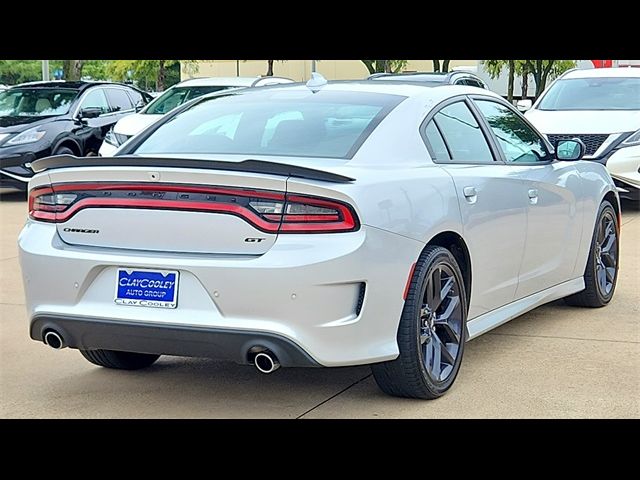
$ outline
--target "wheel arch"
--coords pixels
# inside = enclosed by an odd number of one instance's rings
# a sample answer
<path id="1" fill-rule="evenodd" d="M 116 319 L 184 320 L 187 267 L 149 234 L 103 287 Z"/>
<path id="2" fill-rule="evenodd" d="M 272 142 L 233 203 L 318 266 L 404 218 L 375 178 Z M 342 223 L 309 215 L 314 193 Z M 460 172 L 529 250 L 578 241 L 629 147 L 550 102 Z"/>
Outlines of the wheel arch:
<path id="1" fill-rule="evenodd" d="M 82 156 L 82 149 L 77 141 L 70 137 L 65 137 L 58 140 L 54 145 L 52 149 L 52 155 L 59 147 L 66 147 L 72 150 L 76 156 Z"/>
<path id="2" fill-rule="evenodd" d="M 424 248 L 434 245 L 443 247 L 450 251 L 456 260 L 462 272 L 467 302 L 467 306 L 470 305 L 472 282 L 472 269 L 471 258 L 468 247 L 461 235 L 453 231 L 443 231 L 431 238 L 427 243 Z"/>
<path id="3" fill-rule="evenodd" d="M 618 221 L 618 226 L 620 229 L 621 223 L 621 209 L 619 200 L 616 194 L 612 189 L 606 192 L 600 203 L 601 205 L 604 200 L 609 201 L 612 205 L 615 211 Z"/>

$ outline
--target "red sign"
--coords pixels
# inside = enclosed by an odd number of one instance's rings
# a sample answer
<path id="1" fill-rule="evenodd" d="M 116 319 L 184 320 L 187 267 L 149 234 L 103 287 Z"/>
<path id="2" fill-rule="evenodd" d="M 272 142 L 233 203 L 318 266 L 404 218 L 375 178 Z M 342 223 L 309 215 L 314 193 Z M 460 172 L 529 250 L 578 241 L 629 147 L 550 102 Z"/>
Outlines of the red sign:
<path id="1" fill-rule="evenodd" d="M 611 68 L 613 65 L 613 60 L 591 60 L 591 61 L 594 65 L 595 68 Z"/>

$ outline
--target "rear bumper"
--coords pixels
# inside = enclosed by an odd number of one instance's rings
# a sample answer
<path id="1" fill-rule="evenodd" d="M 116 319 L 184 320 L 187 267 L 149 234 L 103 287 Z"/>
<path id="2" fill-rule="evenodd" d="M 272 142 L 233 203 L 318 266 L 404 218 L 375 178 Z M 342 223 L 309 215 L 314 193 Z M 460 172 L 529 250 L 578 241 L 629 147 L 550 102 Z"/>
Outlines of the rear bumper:
<path id="1" fill-rule="evenodd" d="M 82 317 L 68 317 L 52 315 L 37 315 L 32 320 L 30 326 L 30 335 L 33 340 L 42 341 L 45 331 L 52 330 L 58 332 L 67 346 L 80 349 L 104 349 L 166 355 L 206 357 L 232 360 L 238 363 L 249 363 L 248 351 L 257 346 L 271 350 L 276 356 L 283 367 L 316 367 L 320 366 L 299 346 L 287 338 L 269 333 L 249 332 L 237 330 L 165 325 L 154 325 L 138 322 L 128 322 Z"/>
<path id="2" fill-rule="evenodd" d="M 341 366 L 373 363 L 397 358 L 397 327 L 404 304 L 403 293 L 410 267 L 424 246 L 421 242 L 363 225 L 359 231 L 343 234 L 281 235 L 271 249 L 263 255 L 222 255 L 140 251 L 68 245 L 61 240 L 55 225 L 28 221 L 19 237 L 19 251 L 29 316 L 34 324 L 40 324 L 40 318 L 65 318 L 65 329 L 72 322 L 79 322 L 73 337 L 91 339 L 91 348 L 116 348 L 110 341 L 103 344 L 101 339 L 116 338 L 119 334 L 94 336 L 93 329 L 117 331 L 117 327 L 131 324 L 149 326 L 150 337 L 162 331 L 159 353 L 212 356 L 236 360 L 246 358 L 237 351 L 238 340 L 231 341 L 233 346 L 213 352 L 220 343 L 205 332 L 243 332 L 252 340 L 273 336 L 290 341 L 321 366 Z M 176 270 L 180 272 L 177 309 L 166 309 L 117 305 L 113 300 L 118 267 Z M 175 333 L 179 345 L 185 330 L 203 333 L 203 345 L 196 348 L 191 340 L 180 352 L 171 347 L 171 336 Z M 156 344 L 145 339 L 144 345 Z"/>

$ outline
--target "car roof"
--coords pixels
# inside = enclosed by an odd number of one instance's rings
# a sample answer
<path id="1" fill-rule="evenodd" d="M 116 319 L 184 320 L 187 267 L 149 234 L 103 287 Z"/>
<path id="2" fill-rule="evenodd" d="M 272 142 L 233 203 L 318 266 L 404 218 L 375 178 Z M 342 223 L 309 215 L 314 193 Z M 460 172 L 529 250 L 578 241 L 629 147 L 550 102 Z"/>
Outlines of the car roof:
<path id="1" fill-rule="evenodd" d="M 422 102 L 426 105 L 432 105 L 448 98 L 459 95 L 468 95 L 477 94 L 502 99 L 499 94 L 477 87 L 459 85 L 443 84 L 436 88 L 417 82 L 393 82 L 362 80 L 333 80 L 320 87 L 314 87 L 322 90 L 388 94 L 402 96 Z M 258 89 L 244 89 L 235 93 L 239 95 L 269 95 L 275 92 L 287 90 L 308 91 L 309 87 L 302 83 L 275 85 Z M 203 99 L 219 96 L 219 92 L 199 97 Z"/>
<path id="2" fill-rule="evenodd" d="M 562 79 L 596 78 L 609 78 L 613 77 L 624 78 L 640 78 L 640 68 L 626 67 L 625 68 L 618 67 L 614 68 L 604 68 L 582 69 L 571 70 L 563 75 Z"/>
<path id="3" fill-rule="evenodd" d="M 256 76 L 254 77 L 206 77 L 189 79 L 181 82 L 175 86 L 184 87 L 219 86 L 242 87 L 250 87 L 262 80 L 260 83 L 278 84 L 281 83 L 293 83 L 293 80 L 282 77 L 264 77 Z"/>
<path id="4" fill-rule="evenodd" d="M 125 87 L 136 89 L 134 86 L 116 82 L 96 81 L 75 81 L 55 80 L 53 81 L 46 81 L 28 82 L 13 86 L 12 88 L 19 88 L 23 87 L 36 88 L 67 88 L 81 91 L 93 86 L 102 85 L 109 85 Z"/>

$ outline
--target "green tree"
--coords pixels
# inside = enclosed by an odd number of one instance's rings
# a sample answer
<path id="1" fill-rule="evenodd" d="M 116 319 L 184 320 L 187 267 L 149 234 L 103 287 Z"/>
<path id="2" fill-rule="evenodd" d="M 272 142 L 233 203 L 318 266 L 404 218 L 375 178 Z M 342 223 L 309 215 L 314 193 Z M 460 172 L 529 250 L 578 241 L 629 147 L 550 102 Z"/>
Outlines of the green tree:
<path id="1" fill-rule="evenodd" d="M 115 80 L 123 81 L 132 80 L 136 82 L 144 88 L 149 88 L 150 85 L 155 85 L 156 91 L 163 91 L 166 87 L 177 83 L 180 79 L 180 62 L 177 60 L 117 60 L 110 63 L 109 68 L 109 74 Z"/>
<path id="2" fill-rule="evenodd" d="M 432 60 L 433 64 L 433 71 L 436 72 L 448 73 L 449 70 L 450 60 L 442 60 L 442 64 L 440 60 Z"/>
<path id="3" fill-rule="evenodd" d="M 0 83 L 10 85 L 41 80 L 42 78 L 42 60 L 0 60 Z M 49 64 L 50 74 L 58 68 L 62 67 L 62 60 L 51 60 Z"/>
<path id="4" fill-rule="evenodd" d="M 63 78 L 66 80 L 71 80 L 73 81 L 80 80 L 82 76 L 82 72 L 85 60 L 63 60 L 63 67 L 62 65 L 63 73 Z"/>
<path id="5" fill-rule="evenodd" d="M 554 78 L 569 69 L 575 67 L 576 62 L 572 60 L 523 60 L 525 67 L 533 76 L 536 88 L 535 93 L 535 97 L 538 98 L 545 88 L 548 80 Z"/>
<path id="6" fill-rule="evenodd" d="M 404 68 L 405 68 L 408 62 L 407 60 L 361 60 L 368 70 L 370 74 L 379 73 L 396 73 L 400 72 Z"/>
<path id="7" fill-rule="evenodd" d="M 508 69 L 508 81 L 507 98 L 509 102 L 513 102 L 514 81 L 516 70 L 516 60 L 485 60 L 483 63 L 484 68 L 492 79 L 495 79 L 499 77 L 505 67 Z"/>

